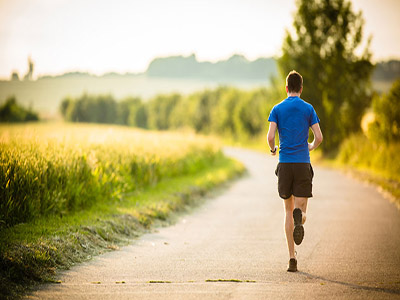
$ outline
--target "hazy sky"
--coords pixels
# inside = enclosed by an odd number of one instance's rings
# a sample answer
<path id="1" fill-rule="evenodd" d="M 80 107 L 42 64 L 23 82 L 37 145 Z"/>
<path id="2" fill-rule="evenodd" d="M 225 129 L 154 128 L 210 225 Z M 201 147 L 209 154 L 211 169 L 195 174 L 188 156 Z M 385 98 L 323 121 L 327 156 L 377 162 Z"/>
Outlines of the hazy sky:
<path id="1" fill-rule="evenodd" d="M 21 77 L 27 70 L 27 57 L 30 55 L 35 63 L 35 75 L 57 74 L 69 71 L 87 71 L 98 74 L 111 71 L 122 72 L 143 72 L 154 57 L 160 56 L 196 54 L 198 59 L 212 61 L 226 59 L 235 53 L 243 54 L 251 60 L 261 56 L 273 56 L 279 54 L 285 29 L 291 27 L 296 0 L 110 0 L 0 0 L 0 78 L 8 78 L 13 70 L 18 71 Z M 400 18 L 397 14 L 400 10 L 400 0 L 353 0 L 353 6 L 356 11 L 362 10 L 366 23 L 364 29 L 365 36 L 374 35 L 371 46 L 375 61 L 392 57 L 400 58 Z"/>

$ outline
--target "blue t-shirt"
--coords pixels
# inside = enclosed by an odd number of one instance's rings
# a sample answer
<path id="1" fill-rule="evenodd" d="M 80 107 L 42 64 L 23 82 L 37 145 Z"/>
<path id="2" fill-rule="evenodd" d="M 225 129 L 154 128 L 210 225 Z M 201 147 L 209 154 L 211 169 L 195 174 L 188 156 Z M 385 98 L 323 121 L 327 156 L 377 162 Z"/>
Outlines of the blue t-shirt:
<path id="1" fill-rule="evenodd" d="M 279 162 L 286 163 L 310 163 L 310 159 L 308 147 L 309 128 L 320 121 L 312 105 L 296 96 L 294 97 L 289 97 L 273 107 L 267 121 L 276 123 L 278 128 L 280 145 L 279 158 Z"/>

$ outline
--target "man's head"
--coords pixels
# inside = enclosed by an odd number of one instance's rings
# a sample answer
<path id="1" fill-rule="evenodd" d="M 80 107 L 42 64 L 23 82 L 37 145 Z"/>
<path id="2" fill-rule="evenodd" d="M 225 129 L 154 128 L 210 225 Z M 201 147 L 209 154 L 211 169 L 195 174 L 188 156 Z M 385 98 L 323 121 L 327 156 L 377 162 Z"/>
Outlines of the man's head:
<path id="1" fill-rule="evenodd" d="M 288 75 L 286 79 L 286 91 L 289 93 L 300 93 L 302 92 L 303 84 L 303 79 L 302 77 L 297 71 L 293 70 Z"/>

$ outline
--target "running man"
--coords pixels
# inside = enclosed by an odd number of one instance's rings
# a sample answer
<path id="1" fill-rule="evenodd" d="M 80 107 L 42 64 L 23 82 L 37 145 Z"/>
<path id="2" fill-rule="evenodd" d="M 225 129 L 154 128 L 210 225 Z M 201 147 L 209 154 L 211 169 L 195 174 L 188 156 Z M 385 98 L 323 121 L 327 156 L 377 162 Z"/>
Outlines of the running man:
<path id="1" fill-rule="evenodd" d="M 277 149 L 275 145 L 275 133 L 277 129 L 279 133 L 279 161 L 275 173 L 278 177 L 278 188 L 279 196 L 284 199 L 285 217 L 285 230 L 290 259 L 287 271 L 292 272 L 297 272 L 297 260 L 295 255 L 294 244 L 300 245 L 304 236 L 304 230 L 303 225 L 306 219 L 306 211 L 308 198 L 312 197 L 312 188 L 313 170 L 311 165 L 309 152 L 318 147 L 323 139 L 322 133 L 319 124 L 320 121 L 312 105 L 306 102 L 300 98 L 303 88 L 303 78 L 297 71 L 291 71 L 286 78 L 286 90 L 288 97 L 278 104 L 274 106 L 270 113 L 268 120 L 270 124 L 267 138 L 271 153 L 271 155 L 276 155 Z M 309 127 L 313 131 L 314 139 L 312 143 L 308 143 L 309 131 Z"/>

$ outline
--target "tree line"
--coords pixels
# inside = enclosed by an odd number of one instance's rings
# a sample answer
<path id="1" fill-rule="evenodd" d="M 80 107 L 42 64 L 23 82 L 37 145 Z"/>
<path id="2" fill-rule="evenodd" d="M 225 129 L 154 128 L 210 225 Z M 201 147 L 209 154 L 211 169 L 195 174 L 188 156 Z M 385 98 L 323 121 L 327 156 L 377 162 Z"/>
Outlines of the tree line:
<path id="1" fill-rule="evenodd" d="M 175 94 L 162 94 L 145 101 L 137 97 L 130 97 L 117 101 L 112 95 L 94 95 L 84 94 L 76 98 L 65 98 L 62 102 L 60 108 L 61 113 L 66 121 L 79 122 L 118 124 L 154 130 L 164 130 L 189 128 L 198 133 L 207 134 L 214 134 L 243 141 L 249 138 L 255 138 L 265 134 L 268 124 L 267 120 L 270 111 L 274 105 L 285 98 L 283 83 L 269 88 L 262 88 L 246 91 L 230 87 L 220 87 L 213 90 L 205 90 L 187 95 Z M 390 92 L 381 96 L 375 96 L 370 108 L 374 113 L 375 117 L 374 121 L 370 126 L 370 130 L 375 139 L 383 139 L 388 142 L 400 140 L 400 79 L 394 83 Z M 326 107 L 319 107 L 318 114 L 324 116 L 321 121 L 329 148 L 324 148 L 325 152 L 337 149 L 335 141 L 344 135 L 342 131 L 357 132 L 356 128 L 360 127 L 360 119 L 365 108 L 359 109 L 360 116 L 353 119 L 353 123 L 349 123 L 352 116 L 340 111 L 326 111 Z M 342 130 L 338 132 L 333 132 L 338 128 L 331 125 L 335 118 L 340 118 Z M 348 123 L 343 123 L 343 118 L 348 118 Z"/>
<path id="2" fill-rule="evenodd" d="M 205 90 L 188 95 L 174 94 L 158 95 L 146 101 L 136 97 L 130 97 L 117 101 L 110 95 L 92 95 L 84 94 L 77 98 L 66 98 L 61 102 L 60 110 L 65 120 L 75 122 L 107 123 L 125 125 L 155 130 L 163 130 L 183 128 L 190 128 L 199 133 L 207 134 L 212 133 L 237 138 L 245 138 L 257 136 L 266 131 L 268 114 L 270 110 L 282 96 L 279 91 L 273 88 L 261 88 L 250 91 L 246 91 L 230 87 L 221 87 L 211 90 Z"/>

